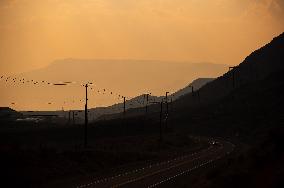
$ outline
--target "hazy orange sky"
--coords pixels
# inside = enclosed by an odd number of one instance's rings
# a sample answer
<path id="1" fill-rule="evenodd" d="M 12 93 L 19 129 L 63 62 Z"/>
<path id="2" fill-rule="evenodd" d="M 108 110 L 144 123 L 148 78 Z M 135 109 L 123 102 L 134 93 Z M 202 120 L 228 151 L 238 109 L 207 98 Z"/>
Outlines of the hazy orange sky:
<path id="1" fill-rule="evenodd" d="M 276 36 L 284 31 L 284 0 L 279 0 L 0 0 L 0 74 L 6 75 L 25 72 L 41 68 L 52 66 L 52 62 L 68 58 L 81 60 L 88 59 L 126 59 L 166 61 L 178 67 L 173 69 L 179 70 L 181 66 L 177 66 L 178 61 L 197 63 L 210 62 L 219 64 L 234 65 L 238 64 L 253 51 L 269 42 Z M 115 82 L 122 82 L 111 78 L 109 82 L 97 77 L 96 83 L 101 82 L 102 87 L 112 88 L 116 91 L 123 91 L 125 95 L 134 96 L 140 94 L 148 89 L 156 95 L 163 95 L 166 90 L 172 92 L 182 87 L 199 77 L 216 77 L 223 73 L 208 67 L 199 72 L 189 73 L 195 70 L 182 70 L 173 75 L 170 80 L 165 81 L 165 73 L 153 72 L 154 77 L 149 80 L 144 80 L 144 75 L 140 76 L 127 73 L 132 70 L 125 70 L 128 77 L 124 80 L 131 82 L 132 85 L 125 82 L 124 86 Z M 6 106 L 15 103 L 12 108 L 19 109 L 58 109 L 66 98 L 83 98 L 85 93 L 81 89 L 74 91 L 63 90 L 59 93 L 52 88 L 37 88 L 32 91 L 29 85 L 16 88 L 13 84 L 9 86 L 3 81 L 0 86 L 0 106 Z M 95 98 L 91 107 L 109 104 L 114 102 L 107 97 L 105 99 Z M 84 103 L 79 103 L 68 108 L 82 108 Z M 112 71 L 94 65 L 97 71 Z M 56 102 L 55 106 L 50 107 L 46 102 L 51 100 Z M 137 88 L 142 82 L 146 84 L 148 88 Z M 45 78 L 53 78 L 54 71 Z M 157 82 L 150 82 L 153 78 Z M 170 66 L 165 63 L 161 66 Z M 224 71 L 228 70 L 226 65 Z"/>
<path id="2" fill-rule="evenodd" d="M 251 52 L 269 41 L 275 36 L 284 31 L 283 16 L 284 0 L 278 0 L 143 0 L 46 0 L 42 1 L 36 0 L 0 0 L 0 73 L 17 73 L 43 67 L 57 59 L 70 58 L 83 58 L 94 59 L 98 58 L 141 59 L 149 59 L 200 62 L 211 62 L 223 64 L 237 64 Z"/>

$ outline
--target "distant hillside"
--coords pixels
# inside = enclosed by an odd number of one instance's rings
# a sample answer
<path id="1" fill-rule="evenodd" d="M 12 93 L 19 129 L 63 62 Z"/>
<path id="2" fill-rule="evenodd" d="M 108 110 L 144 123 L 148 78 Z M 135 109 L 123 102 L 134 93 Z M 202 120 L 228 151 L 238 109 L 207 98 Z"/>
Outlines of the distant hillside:
<path id="1" fill-rule="evenodd" d="M 83 109 L 85 104 L 81 102 L 85 99 L 84 88 L 80 87 L 80 83 L 84 83 L 91 80 L 94 84 L 94 89 L 89 92 L 89 107 L 108 106 L 122 101 L 118 99 L 118 94 L 125 96 L 132 97 L 151 92 L 155 96 L 163 95 L 167 91 L 173 92 L 183 87 L 197 78 L 215 78 L 221 75 L 228 69 L 228 65 L 208 63 L 198 63 L 182 62 L 166 61 L 144 60 L 108 60 L 104 59 L 100 60 L 72 59 L 64 59 L 56 61 L 44 68 L 20 74 L 14 76 L 21 79 L 30 80 L 34 79 L 42 84 L 35 85 L 28 83 L 13 83 L 6 84 L 2 81 L 0 84 L 5 84 L 5 91 L 10 94 L 0 99 L 3 100 L 2 104 L 9 104 L 13 102 L 18 109 L 25 110 L 52 110 L 71 109 Z M 75 81 L 79 83 L 68 87 L 53 86 L 41 83 L 43 81 L 48 81 L 52 83 L 56 83 L 60 81 Z M 36 96 L 30 96 L 30 93 L 36 93 Z M 103 88 L 107 91 L 102 92 Z M 97 90 L 101 92 L 92 92 Z M 112 91 L 113 95 L 110 94 Z"/>
<path id="2" fill-rule="evenodd" d="M 110 106 L 93 108 L 89 109 L 89 117 L 91 121 L 103 116 L 103 118 L 109 118 L 113 116 L 107 116 L 105 115 L 117 114 L 122 112 L 123 110 L 123 103 L 119 103 Z M 175 100 L 184 95 L 191 92 L 192 91 L 190 86 L 193 86 L 195 91 L 196 90 L 200 88 L 204 85 L 214 80 L 214 78 L 200 78 L 193 81 L 193 82 L 189 84 L 185 87 L 169 95 L 169 98 L 171 98 Z M 143 107 L 145 107 L 146 103 L 146 97 L 145 95 L 141 95 L 126 101 L 126 110 L 138 108 Z M 57 111 L 23 111 L 22 113 L 25 115 L 43 115 L 47 114 L 52 115 L 57 115 L 61 117 L 65 117 L 67 119 L 69 118 L 69 111 L 64 111 L 61 110 Z M 165 96 L 154 96 L 150 95 L 148 98 L 148 106 L 152 105 L 152 103 L 156 101 L 157 102 L 162 100 Z M 83 111 L 79 110 L 75 110 L 75 111 L 77 122 L 83 122 L 84 116 L 84 115 Z M 71 114 L 70 114 L 71 117 L 73 115 Z M 73 111 L 70 112 L 73 113 Z"/>
<path id="3" fill-rule="evenodd" d="M 115 104 L 111 106 L 107 107 L 102 107 L 91 109 L 89 110 L 91 119 L 92 118 L 93 119 L 99 118 L 97 117 L 103 116 L 102 118 L 107 119 L 111 118 L 112 117 L 116 117 L 115 115 L 113 116 L 104 116 L 106 115 L 121 113 L 123 110 L 123 103 L 118 103 L 120 104 Z M 187 86 L 169 95 L 169 99 L 177 100 L 180 97 L 187 94 L 192 92 L 191 87 L 189 86 L 193 86 L 195 91 L 196 90 L 200 88 L 206 84 L 214 80 L 214 78 L 200 78 L 195 80 Z M 146 97 L 145 95 L 141 95 L 126 101 L 126 110 L 144 107 L 146 106 Z M 165 96 L 154 96 L 150 95 L 148 98 L 148 106 L 152 105 L 154 101 L 155 102 L 158 102 L 162 100 Z M 80 118 L 84 119 L 83 114 L 81 114 Z"/>

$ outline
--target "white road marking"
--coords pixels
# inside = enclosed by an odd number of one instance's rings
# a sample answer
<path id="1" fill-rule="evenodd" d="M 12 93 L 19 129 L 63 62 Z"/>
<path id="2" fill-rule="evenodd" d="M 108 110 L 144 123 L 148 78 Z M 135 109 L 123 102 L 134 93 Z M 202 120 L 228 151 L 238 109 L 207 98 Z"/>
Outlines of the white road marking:
<path id="1" fill-rule="evenodd" d="M 211 146 L 207 148 L 202 150 L 199 152 L 195 152 L 191 154 L 182 156 L 181 157 L 177 157 L 171 160 L 158 163 L 148 165 L 148 166 L 137 169 L 120 174 L 111 177 L 103 178 L 105 179 L 94 180 L 90 182 L 93 185 L 101 183 L 104 181 L 109 181 L 115 178 L 124 176 L 136 173 L 143 170 L 148 169 L 159 166 L 164 165 L 164 164 L 178 160 L 184 159 L 209 150 L 213 147 Z M 77 188 L 82 188 L 90 186 L 88 184 L 78 185 Z"/>
<path id="2" fill-rule="evenodd" d="M 77 188 L 81 188 L 88 187 L 92 185 L 95 185 L 104 182 L 110 181 L 116 178 L 128 175 L 134 174 L 141 171 L 155 167 L 170 163 L 175 161 L 184 159 L 209 150 L 214 146 L 210 146 L 209 148 L 201 150 L 200 152 L 195 152 L 191 154 L 178 157 L 174 158 L 174 159 L 158 163 L 148 165 L 148 166 L 137 169 L 116 175 L 114 176 L 92 181 L 90 183 L 77 186 Z M 213 160 L 209 160 L 209 161 L 196 166 L 190 169 L 184 171 L 180 173 L 161 181 L 152 185 L 147 188 L 150 188 L 155 187 L 160 184 L 168 181 L 182 175 L 200 167 L 204 166 L 217 160 L 221 158 L 221 156 L 220 156 Z M 157 171 L 140 177 L 132 179 L 120 184 L 112 186 L 112 188 L 120 187 L 120 186 L 137 181 L 145 178 L 152 175 L 159 173 L 163 171 L 166 171 L 172 168 L 174 168 L 183 164 L 183 163 L 179 163 L 178 165 L 174 165 L 170 167 L 163 169 Z M 225 141 L 222 141 L 229 144 L 233 147 L 231 151 L 226 153 L 227 155 L 231 153 L 234 149 L 235 145 L 229 142 Z M 203 156 L 195 158 L 194 157 L 191 161 L 193 161 L 202 157 Z M 189 161 L 184 162 L 184 163 L 188 163 Z M 223 148 L 223 144 L 221 147 Z"/>

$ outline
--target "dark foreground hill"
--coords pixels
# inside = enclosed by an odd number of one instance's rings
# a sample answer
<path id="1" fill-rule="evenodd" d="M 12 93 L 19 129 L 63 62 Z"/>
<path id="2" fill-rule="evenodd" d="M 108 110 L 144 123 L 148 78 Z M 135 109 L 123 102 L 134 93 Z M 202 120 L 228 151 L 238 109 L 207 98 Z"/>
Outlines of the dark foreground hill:
<path id="1" fill-rule="evenodd" d="M 190 106 L 195 105 L 206 105 L 217 102 L 221 99 L 227 96 L 239 88 L 249 84 L 253 84 L 258 82 L 262 82 L 262 80 L 266 79 L 276 73 L 284 70 L 284 34 L 282 34 L 275 38 L 268 44 L 263 47 L 249 55 L 242 63 L 223 75 L 212 82 L 201 88 L 198 92 L 200 99 L 200 104 L 196 102 L 197 94 L 193 97 L 189 95 L 177 101 L 176 102 L 176 106 L 181 108 Z M 264 85 L 260 87 L 266 87 Z"/>
<path id="2" fill-rule="evenodd" d="M 162 122 L 163 132 L 166 137 L 168 132 L 181 132 L 196 135 L 206 135 L 210 137 L 219 137 L 224 138 L 236 143 L 237 147 L 234 154 L 215 165 L 211 166 L 196 173 L 192 173 L 177 179 L 165 187 L 233 187 L 272 187 L 279 188 L 284 186 L 283 178 L 284 172 L 284 152 L 283 148 L 284 142 L 284 47 L 284 34 L 281 34 L 265 46 L 249 55 L 242 63 L 222 76 L 207 84 L 192 94 L 188 94 L 170 104 L 168 120 L 166 122 L 166 104 L 163 105 Z M 127 135 L 140 134 L 145 134 L 146 131 L 158 133 L 159 129 L 160 105 L 153 105 L 149 107 L 150 113 L 146 114 L 143 109 L 133 109 L 127 111 L 125 119 L 102 122 L 98 122 L 93 126 L 100 125 L 109 125 L 109 133 L 118 122 L 122 123 L 120 127 L 124 127 Z M 116 132 L 122 132 L 118 128 Z"/>
<path id="3" fill-rule="evenodd" d="M 177 100 L 173 102 L 175 114 L 179 114 L 211 105 L 217 104 L 222 100 L 227 97 L 231 95 L 240 88 L 255 84 L 260 83 L 272 76 L 284 70 L 284 32 L 282 34 L 275 38 L 268 44 L 252 53 L 240 64 L 238 66 L 234 67 L 223 75 L 212 81 L 207 84 L 196 91 L 192 94 L 188 94 L 181 97 Z M 152 108 L 153 111 L 159 112 L 159 105 L 153 105 Z M 262 88 L 270 86 L 268 85 L 262 85 Z M 249 90 L 247 93 L 249 94 Z"/>
<path id="4" fill-rule="evenodd" d="M 175 109 L 170 120 L 170 125 L 174 129 L 182 129 L 195 134 L 205 134 L 209 136 L 220 136 L 236 142 L 239 146 L 234 155 L 228 158 L 227 161 L 212 169 L 203 171 L 201 176 L 196 175 L 181 177 L 167 187 L 185 187 L 272 187 L 279 188 L 284 186 L 283 176 L 284 174 L 284 152 L 283 148 L 284 142 L 284 47 L 284 34 L 281 34 L 265 46 L 249 55 L 241 64 L 217 79 L 200 89 L 196 95 L 187 95 L 174 103 Z"/>
<path id="5" fill-rule="evenodd" d="M 192 94 L 190 93 L 187 94 L 174 101 L 172 105 L 175 113 L 171 114 L 174 116 L 188 113 L 187 116 L 190 116 L 190 111 L 202 108 L 206 108 L 211 105 L 217 105 L 218 107 L 220 101 L 229 96 L 240 88 L 245 87 L 249 87 L 254 84 L 259 83 L 273 75 L 284 70 L 284 33 L 274 38 L 270 43 L 250 54 L 242 63 L 235 67 L 231 69 L 223 75 L 212 81 L 206 84 Z M 130 116 L 136 115 L 140 113 L 140 115 L 144 114 L 144 109 L 130 109 L 127 114 Z M 149 108 L 152 113 L 159 113 L 160 109 L 160 105 L 153 105 Z M 262 88 L 270 86 L 262 85 Z M 275 82 L 279 82 L 276 79 Z M 269 100 L 268 98 L 263 100 Z M 249 91 L 246 92 L 249 94 Z"/>

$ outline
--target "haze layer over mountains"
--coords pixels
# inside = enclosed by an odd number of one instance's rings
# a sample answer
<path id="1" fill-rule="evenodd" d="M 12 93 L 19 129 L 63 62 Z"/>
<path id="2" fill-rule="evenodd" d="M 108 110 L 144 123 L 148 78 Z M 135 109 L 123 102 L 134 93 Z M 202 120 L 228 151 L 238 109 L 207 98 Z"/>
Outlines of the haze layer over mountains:
<path id="1" fill-rule="evenodd" d="M 219 76 L 227 70 L 228 66 L 219 64 L 203 63 L 175 62 L 171 62 L 148 60 L 92 60 L 70 59 L 56 61 L 44 68 L 11 77 L 24 78 L 27 80 L 35 80 L 55 83 L 67 81 L 77 82 L 65 87 L 46 85 L 41 84 L 36 85 L 25 83 L 17 83 L 9 82 L 4 84 L 3 79 L 0 84 L 4 87 L 7 92 L 2 93 L 1 99 L 0 103 L 4 106 L 11 106 L 11 103 L 15 103 L 12 107 L 18 110 L 61 110 L 63 107 L 65 110 L 72 109 L 84 109 L 85 90 L 80 84 L 90 81 L 94 83 L 93 88 L 89 93 L 89 107 L 92 108 L 100 106 L 106 106 L 122 102 L 118 95 L 126 96 L 130 98 L 138 96 L 144 93 L 151 93 L 155 96 L 165 95 L 165 92 L 168 91 L 172 93 L 186 86 L 194 80 L 200 78 L 214 78 Z M 32 92 L 36 95 L 31 95 Z"/>

